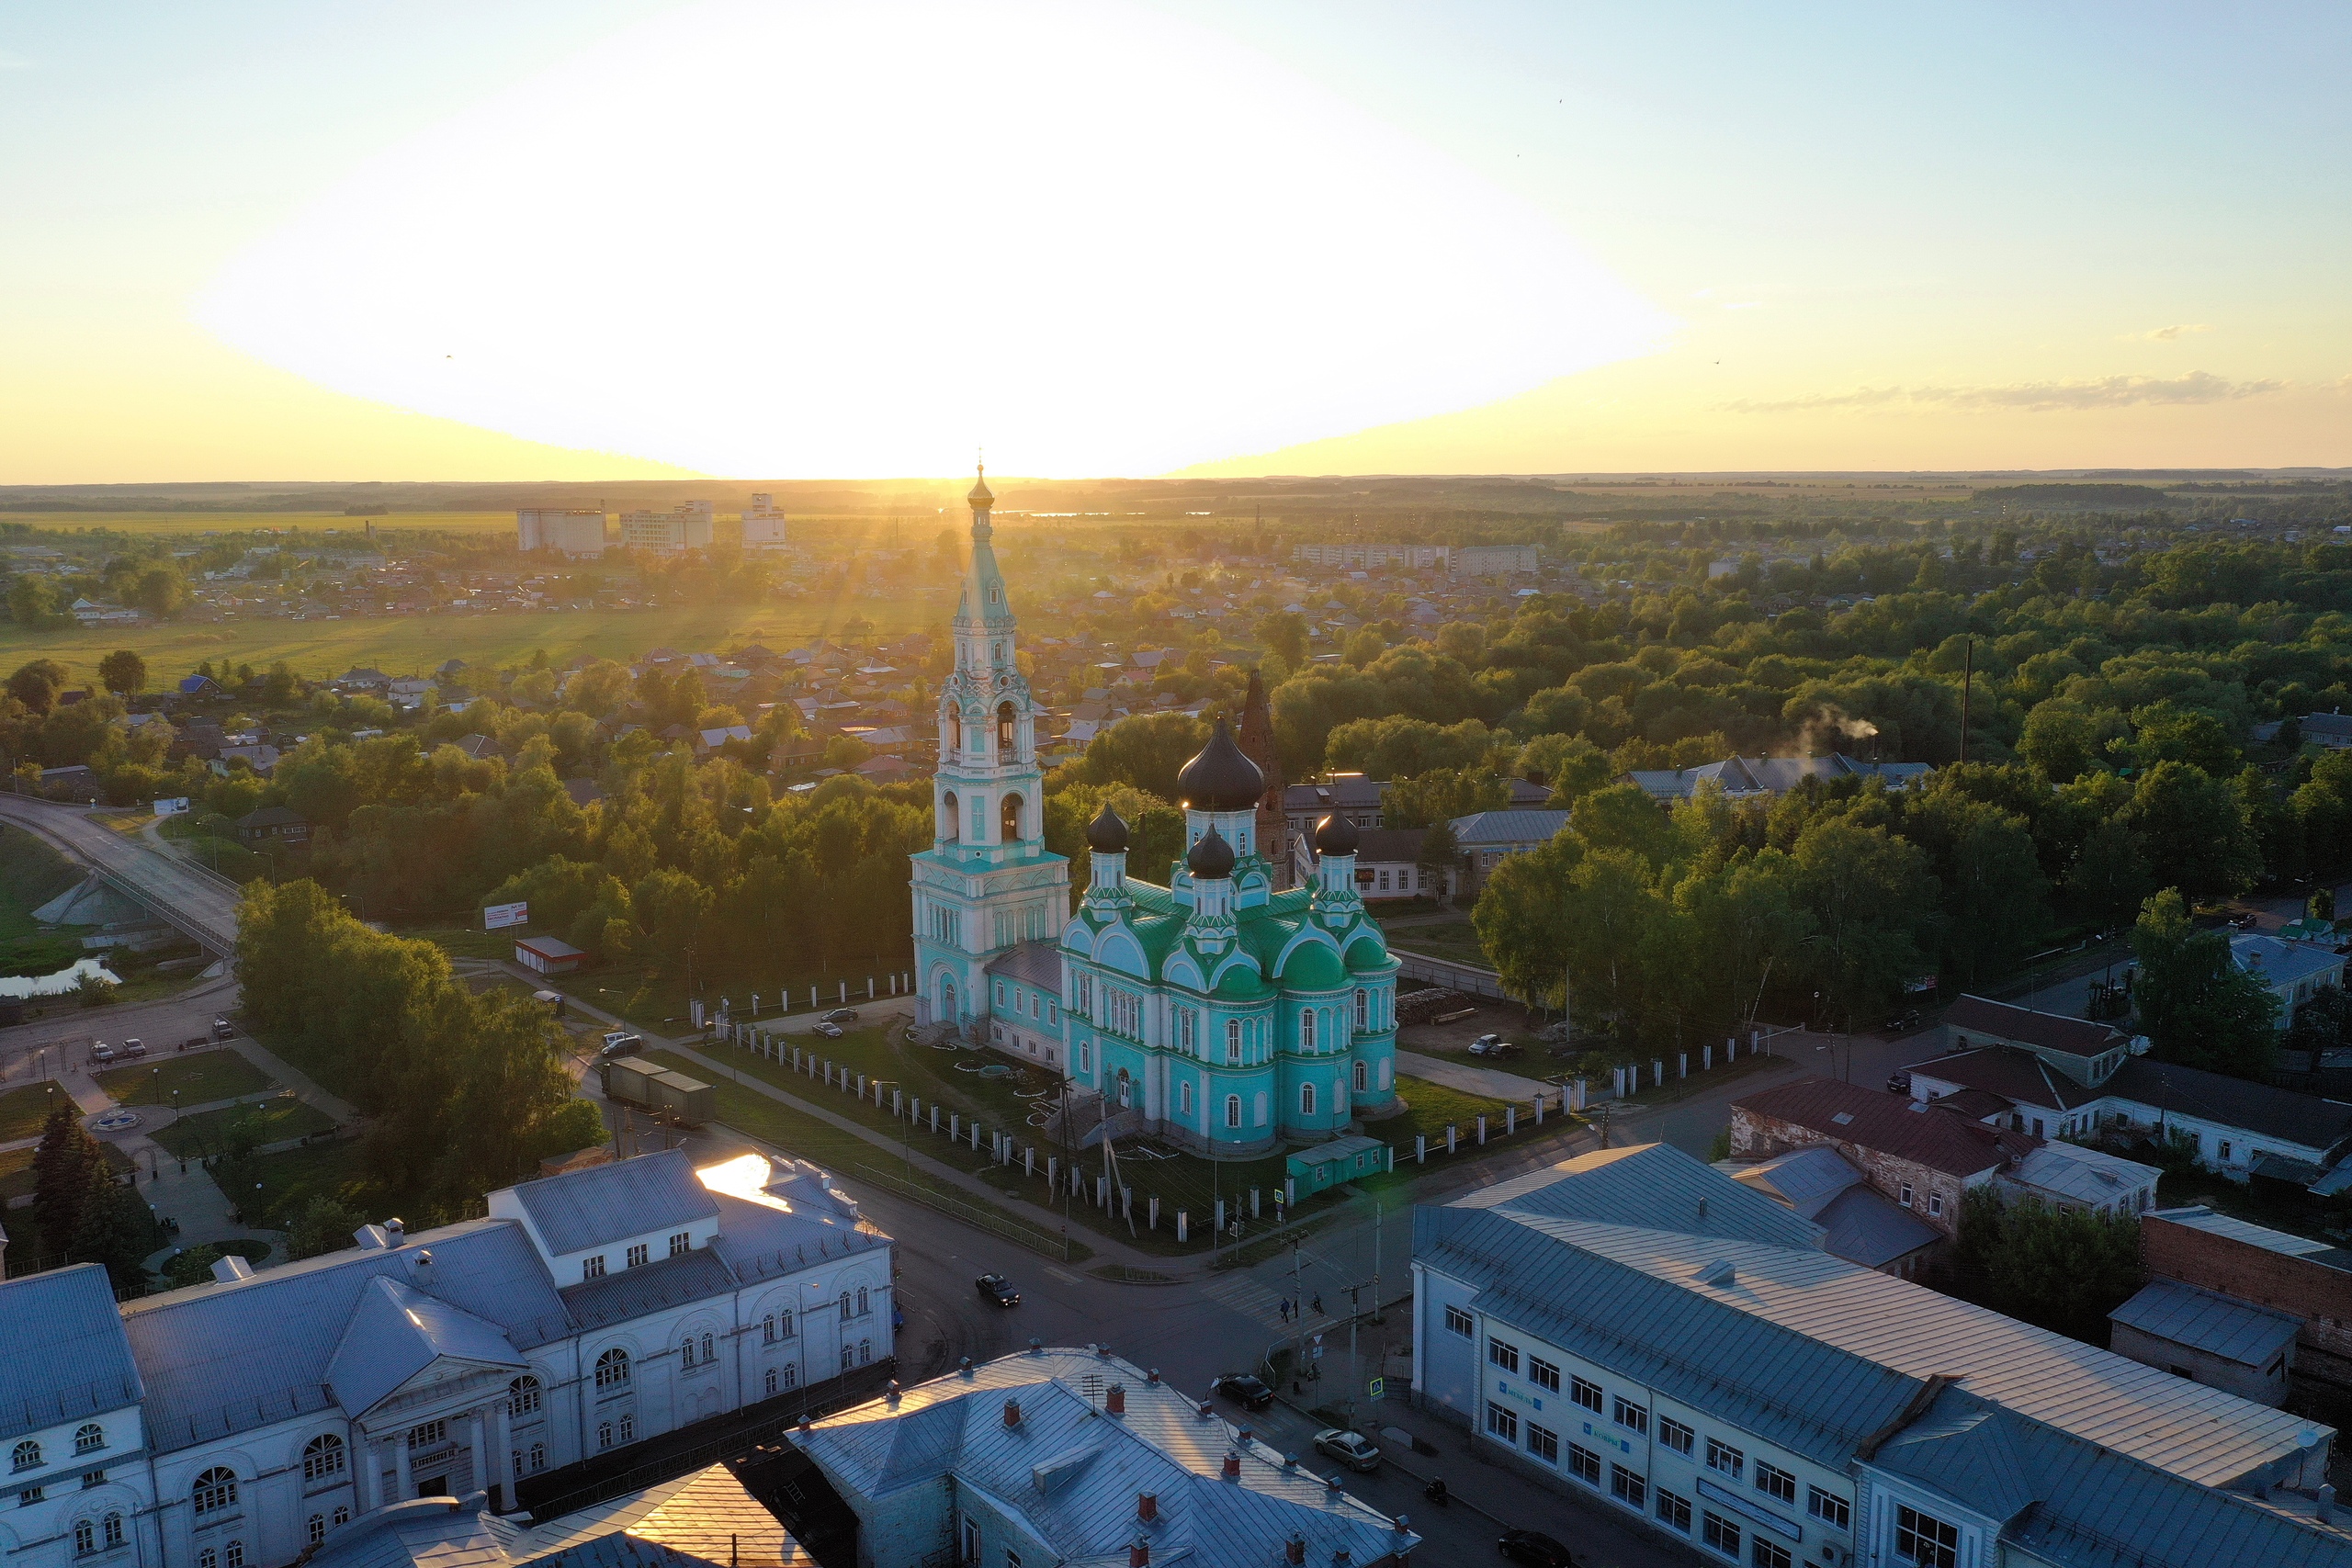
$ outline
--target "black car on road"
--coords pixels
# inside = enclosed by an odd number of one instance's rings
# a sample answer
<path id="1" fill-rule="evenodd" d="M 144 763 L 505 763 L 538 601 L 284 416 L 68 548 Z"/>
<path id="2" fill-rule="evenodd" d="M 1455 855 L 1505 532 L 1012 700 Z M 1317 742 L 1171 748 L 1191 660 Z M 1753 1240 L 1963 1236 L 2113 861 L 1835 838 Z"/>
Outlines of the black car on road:
<path id="1" fill-rule="evenodd" d="M 1503 1557 L 1511 1562 L 1531 1565 L 1534 1568 L 1575 1568 L 1575 1563 L 1566 1547 L 1544 1532 L 1522 1529 L 1510 1529 L 1499 1539 L 1498 1547 Z"/>
<path id="2" fill-rule="evenodd" d="M 1273 1402 L 1274 1392 L 1261 1379 L 1251 1374 L 1222 1374 L 1213 1380 L 1210 1385 L 1211 1393 L 1232 1399 L 1250 1410 L 1264 1409 Z"/>
<path id="3" fill-rule="evenodd" d="M 1020 1292 L 1004 1275 L 992 1272 L 978 1277 L 975 1282 L 978 1292 L 983 1300 L 993 1305 L 1008 1308 L 1019 1304 L 1022 1299 Z"/>
<path id="4" fill-rule="evenodd" d="M 839 1007 L 822 1014 L 823 1021 L 837 1023 L 854 1023 L 860 1018 L 856 1010 L 845 1007 Z"/>

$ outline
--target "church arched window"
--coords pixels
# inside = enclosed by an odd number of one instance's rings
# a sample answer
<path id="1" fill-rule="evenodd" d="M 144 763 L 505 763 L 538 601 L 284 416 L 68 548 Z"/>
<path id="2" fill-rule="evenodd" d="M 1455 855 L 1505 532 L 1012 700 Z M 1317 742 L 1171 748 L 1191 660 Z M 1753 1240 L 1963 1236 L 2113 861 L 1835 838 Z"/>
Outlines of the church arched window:
<path id="1" fill-rule="evenodd" d="M 1024 836 L 1023 826 L 1023 799 L 1018 794 L 1009 794 L 1002 800 L 1001 811 L 1001 841 L 1011 843 L 1019 842 Z"/>
<path id="2" fill-rule="evenodd" d="M 1241 1124 L 1241 1098 L 1238 1095 L 1227 1095 L 1226 1101 L 1226 1125 L 1229 1128 L 1238 1129 Z"/>
<path id="3" fill-rule="evenodd" d="M 951 842 L 959 841 L 961 835 L 960 804 L 955 791 L 947 791 L 942 797 L 941 816 L 944 839 Z"/>
<path id="4" fill-rule="evenodd" d="M 1367 1089 L 1369 1082 L 1368 1063 L 1359 1061 L 1354 1064 L 1353 1072 L 1354 1089 L 1361 1094 Z"/>
<path id="5" fill-rule="evenodd" d="M 1238 1065 L 1240 1060 L 1242 1028 L 1241 1022 L 1237 1020 L 1227 1021 L 1226 1027 L 1226 1060 L 1228 1065 Z"/>
<path id="6" fill-rule="evenodd" d="M 1189 1119 L 1193 1111 L 1193 1085 L 1189 1080 L 1180 1084 L 1180 1113 Z"/>
<path id="7" fill-rule="evenodd" d="M 1300 1043 L 1303 1050 L 1312 1052 L 1316 1045 L 1316 1013 L 1313 1009 L 1302 1010 L 1300 1017 Z"/>
<path id="8" fill-rule="evenodd" d="M 1300 1093 L 1300 1111 L 1303 1116 L 1313 1116 L 1316 1112 L 1316 1095 L 1315 1085 L 1311 1084 L 1302 1084 Z"/>
<path id="9" fill-rule="evenodd" d="M 1009 701 L 1001 704 L 996 712 L 996 745 L 1001 758 L 1011 760 L 1017 750 L 1017 718 L 1014 705 Z"/>

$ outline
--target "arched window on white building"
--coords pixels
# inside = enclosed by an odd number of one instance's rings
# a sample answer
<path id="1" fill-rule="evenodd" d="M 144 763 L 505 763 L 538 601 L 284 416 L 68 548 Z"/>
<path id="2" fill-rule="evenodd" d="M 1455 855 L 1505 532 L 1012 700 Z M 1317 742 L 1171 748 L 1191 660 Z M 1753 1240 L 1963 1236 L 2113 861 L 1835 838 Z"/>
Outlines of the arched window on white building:
<path id="1" fill-rule="evenodd" d="M 1315 1086 L 1311 1084 L 1302 1084 L 1300 1093 L 1300 1111 L 1303 1116 L 1313 1116 L 1316 1112 L 1316 1096 Z"/>

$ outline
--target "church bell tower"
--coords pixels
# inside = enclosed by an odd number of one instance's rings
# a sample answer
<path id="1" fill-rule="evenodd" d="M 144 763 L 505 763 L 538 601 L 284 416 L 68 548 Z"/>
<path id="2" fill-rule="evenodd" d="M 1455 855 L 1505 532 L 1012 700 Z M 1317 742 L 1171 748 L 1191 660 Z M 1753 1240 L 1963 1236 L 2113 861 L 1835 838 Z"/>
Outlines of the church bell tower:
<path id="1" fill-rule="evenodd" d="M 992 547 L 992 499 L 983 468 L 967 498 L 972 513 L 970 565 L 952 627 L 956 663 L 939 693 L 933 846 L 913 857 L 912 884 L 919 1022 L 945 1022 L 967 1031 L 982 1028 L 989 1007 L 988 964 L 1023 942 L 1053 941 L 1069 914 L 1068 863 L 1043 845 L 1043 773 L 1036 760 L 1035 703 L 1016 660 L 1016 622 Z"/>

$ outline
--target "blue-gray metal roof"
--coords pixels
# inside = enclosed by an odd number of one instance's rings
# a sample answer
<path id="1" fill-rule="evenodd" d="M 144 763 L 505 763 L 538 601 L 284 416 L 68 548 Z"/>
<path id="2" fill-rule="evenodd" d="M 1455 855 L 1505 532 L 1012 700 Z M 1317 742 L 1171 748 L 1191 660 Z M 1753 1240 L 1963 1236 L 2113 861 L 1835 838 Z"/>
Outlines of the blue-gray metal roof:
<path id="1" fill-rule="evenodd" d="M 1868 1186 L 1857 1185 L 1839 1194 L 1813 1217 L 1825 1228 L 1823 1249 L 1838 1258 L 1873 1270 L 1944 1239 L 1941 1232 Z"/>
<path id="2" fill-rule="evenodd" d="M 339 1404 L 355 1417 L 369 1409 L 442 1357 L 523 1371 L 527 1365 L 498 1326 L 386 1275 L 378 1274 L 362 1288 L 342 1340 L 327 1367 L 327 1382 Z"/>
<path id="3" fill-rule="evenodd" d="M 1837 1197 L 1862 1181 L 1862 1176 L 1833 1148 L 1818 1145 L 1794 1150 L 1757 1162 L 1718 1162 L 1714 1168 L 1744 1185 L 1770 1193 L 1804 1218 L 1813 1219 Z"/>
<path id="4" fill-rule="evenodd" d="M 1642 1225 L 1685 1235 L 1809 1249 L 1816 1247 L 1823 1230 L 1772 1198 L 1732 1180 L 1668 1145 L 1655 1144 L 1598 1151 L 1462 1196 L 1453 1207 L 1509 1208 L 1515 1213 Z"/>
<path id="5" fill-rule="evenodd" d="M 569 1316 L 527 1235 L 509 1220 L 480 1220 L 412 1235 L 397 1249 L 348 1249 L 260 1271 L 248 1280 L 197 1285 L 123 1303 L 120 1320 L 147 1389 L 146 1419 L 151 1447 L 164 1453 L 335 1404 L 329 1390 L 331 1369 L 364 1293 L 379 1276 L 398 1280 L 499 1327 L 514 1349 L 526 1350 L 571 1333 Z"/>
<path id="6" fill-rule="evenodd" d="M 0 1356 L 0 1439 L 138 1404 L 145 1393 L 105 1269 L 86 1264 L 16 1279 L 0 1285 L 0 1325 L 5 1325 L 7 1350 Z"/>
<path id="7" fill-rule="evenodd" d="M 2301 1327 L 2298 1320 L 2284 1314 L 2175 1281 L 2160 1280 L 2152 1282 L 2109 1314 L 2110 1321 L 2155 1337 L 2187 1346 L 2250 1368 L 2263 1368 L 2292 1344 Z"/>
<path id="8" fill-rule="evenodd" d="M 601 1327 L 731 1291 L 735 1282 L 724 1262 L 707 1247 L 613 1272 L 595 1280 L 563 1287 L 560 1292 L 575 1323 L 583 1330 Z"/>
<path id="9" fill-rule="evenodd" d="M 682 1148 L 566 1173 L 562 1178 L 519 1183 L 513 1191 L 552 1257 L 578 1253 L 717 1216 L 718 1211 L 710 1194 L 696 1178 L 690 1159 Z"/>
<path id="10" fill-rule="evenodd" d="M 1567 825 L 1571 814 L 1564 810 L 1518 810 L 1501 809 L 1476 813 L 1452 819 L 1450 826 L 1463 848 L 1505 844 L 1525 844 L 1545 842 Z"/>
<path id="11" fill-rule="evenodd" d="M 2257 975 L 2272 987 L 2283 987 L 2317 976 L 2340 973 L 2346 964 L 2344 955 L 2317 944 L 2285 942 L 2264 933 L 2247 932 L 2232 937 L 2230 943 L 2233 960 L 2240 969 Z"/>
<path id="12" fill-rule="evenodd" d="M 1700 1292 L 1561 1242 L 1547 1222 L 1475 1208 L 1420 1207 L 1415 1216 L 1414 1259 L 1477 1289 L 1476 1307 L 1498 1322 L 1623 1372 L 1679 1401 L 1714 1411 L 1758 1436 L 1834 1469 L 1842 1469 L 1869 1437 L 1894 1420 L 1923 1387 L 1922 1381 L 1775 1324 L 1729 1308 Z"/>
<path id="13" fill-rule="evenodd" d="M 2091 1568 L 2201 1568 L 2220 1564 L 2260 1564 L 2265 1568 L 2348 1568 L 2352 1563 L 2352 1539 L 2340 1528 L 2324 1530 L 2244 1494 L 2185 1483 L 2174 1475 L 2034 1420 L 1985 1418 L 1991 1403 L 1955 1386 L 1943 1390 L 1912 1429 L 1887 1443 L 1870 1461 L 1874 1467 L 1919 1482 L 2006 1524 L 2002 1537 L 2043 1561 Z"/>
<path id="14" fill-rule="evenodd" d="M 957 1489 L 981 1492 L 1038 1540 L 1042 1562 L 1122 1562 L 1138 1536 L 1148 1541 L 1154 1562 L 1182 1562 L 1190 1568 L 1257 1568 L 1275 1559 L 1294 1531 L 1306 1538 L 1309 1563 L 1329 1563 L 1342 1549 L 1359 1564 L 1408 1551 L 1420 1538 L 1260 1443 L 1242 1445 L 1221 1418 L 1200 1415 L 1193 1401 L 1109 1355 L 1057 1349 L 1005 1358 L 904 1391 L 895 1406 L 887 1401 L 857 1407 L 792 1436 L 854 1506 L 953 1474 Z M 1113 1382 L 1125 1388 L 1126 1414 L 1114 1418 L 1102 1410 L 1102 1391 Z M 1158 1497 L 1156 1520 L 1138 1520 L 1137 1495 L 1148 1491 Z M 1241 1455 L 1238 1483 L 1220 1478 L 1227 1451 Z M 1004 1419 L 1007 1402 L 1018 1403 L 1019 1421 L 1009 1427 Z"/>

